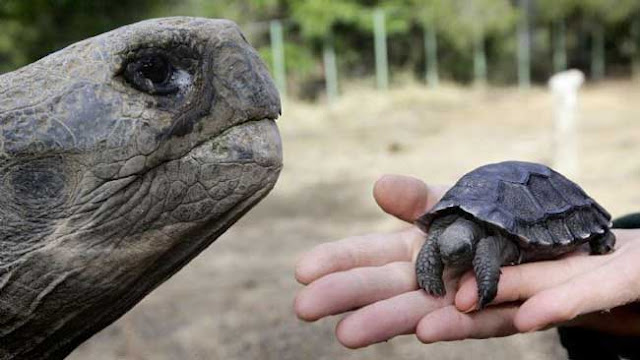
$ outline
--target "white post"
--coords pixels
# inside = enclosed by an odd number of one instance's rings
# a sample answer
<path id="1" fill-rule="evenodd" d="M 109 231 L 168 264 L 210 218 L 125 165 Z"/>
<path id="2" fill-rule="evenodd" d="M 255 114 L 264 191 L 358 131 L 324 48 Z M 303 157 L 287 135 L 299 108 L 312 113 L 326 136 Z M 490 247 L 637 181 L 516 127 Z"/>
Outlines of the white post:
<path id="1" fill-rule="evenodd" d="M 572 69 L 555 74 L 551 77 L 548 83 L 549 87 L 553 94 L 554 98 L 554 168 L 565 175 L 570 178 L 576 178 L 579 174 L 578 143 L 577 125 L 578 91 L 580 87 L 584 82 L 585 76 L 580 70 Z"/>

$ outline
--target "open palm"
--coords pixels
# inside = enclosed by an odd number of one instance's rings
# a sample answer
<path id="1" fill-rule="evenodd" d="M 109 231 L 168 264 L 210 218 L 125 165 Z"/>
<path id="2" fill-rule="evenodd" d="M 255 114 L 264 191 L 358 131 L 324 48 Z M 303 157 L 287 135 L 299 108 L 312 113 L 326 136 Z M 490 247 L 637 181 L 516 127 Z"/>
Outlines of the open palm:
<path id="1" fill-rule="evenodd" d="M 476 308 L 477 293 L 474 275 L 468 272 L 460 280 L 446 276 L 447 296 L 441 298 L 429 296 L 418 287 L 415 276 L 414 262 L 426 235 L 413 226 L 394 233 L 359 236 L 319 245 L 301 257 L 296 268 L 296 279 L 305 286 L 296 297 L 295 308 L 297 316 L 306 321 L 314 321 L 327 316 L 349 312 L 339 323 L 336 329 L 337 339 L 347 347 L 356 348 L 387 340 L 398 335 L 415 333 L 422 342 L 431 342 L 473 338 L 487 338 L 537 330 L 561 323 L 583 325 L 618 334 L 640 334 L 640 315 L 635 306 L 620 307 L 640 299 L 640 241 L 640 231 L 629 230 L 616 232 L 618 242 L 612 255 L 588 256 L 588 250 L 576 252 L 562 259 L 503 267 L 497 295 L 492 305 L 481 311 L 470 311 Z M 436 203 L 445 191 L 446 187 L 430 187 L 419 180 L 407 177 L 390 175 L 379 179 L 374 188 L 374 198 L 385 212 L 411 223 Z"/>

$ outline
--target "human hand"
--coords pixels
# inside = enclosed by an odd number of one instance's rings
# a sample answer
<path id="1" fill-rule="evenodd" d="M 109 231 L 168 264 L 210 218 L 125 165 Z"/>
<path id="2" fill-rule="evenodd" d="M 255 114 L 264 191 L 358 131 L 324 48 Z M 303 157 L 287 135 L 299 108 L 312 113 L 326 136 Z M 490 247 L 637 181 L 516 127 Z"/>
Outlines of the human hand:
<path id="1" fill-rule="evenodd" d="M 344 346 L 356 348 L 387 340 L 397 335 L 413 333 L 420 319 L 430 312 L 453 304 L 455 281 L 447 281 L 448 292 L 445 298 L 430 297 L 418 287 L 415 277 L 414 261 L 425 239 L 425 234 L 413 226 L 405 230 L 387 234 L 374 234 L 349 238 L 331 243 L 321 244 L 302 256 L 296 268 L 296 277 L 299 282 L 307 286 L 300 291 L 295 300 L 295 313 L 303 320 L 314 321 L 324 317 L 348 312 L 357 309 L 341 320 L 336 327 L 336 336 Z M 439 200 L 445 191 L 445 187 L 429 187 L 420 180 L 399 176 L 385 176 L 374 185 L 374 198 L 385 212 L 411 223 Z"/>
<path id="2" fill-rule="evenodd" d="M 615 230 L 617 241 L 615 251 L 606 255 L 588 256 L 588 247 L 555 260 L 503 267 L 496 297 L 491 306 L 481 311 L 468 312 L 476 307 L 477 297 L 475 277 L 470 273 L 464 274 L 455 298 L 455 305 L 440 309 L 427 315 L 421 321 L 416 330 L 418 337 L 427 342 L 462 339 L 472 337 L 490 337 L 496 334 L 508 334 L 533 331 L 558 325 L 586 327 L 616 335 L 640 335 L 640 282 L 640 230 Z"/>
<path id="3" fill-rule="evenodd" d="M 357 309 L 340 321 L 336 329 L 337 339 L 346 346 L 356 348 L 387 340 L 397 335 L 413 333 L 423 342 L 495 337 L 536 330 L 558 324 L 585 326 L 616 334 L 640 334 L 640 313 L 638 304 L 633 304 L 640 296 L 640 266 L 636 260 L 640 254 L 640 240 L 640 231 L 616 231 L 617 240 L 616 251 L 609 255 L 587 256 L 587 251 L 579 251 L 557 260 L 503 267 L 497 295 L 491 306 L 481 311 L 473 312 L 477 299 L 475 279 L 471 272 L 462 277 L 458 293 L 455 279 L 447 281 L 447 295 L 444 299 L 430 297 L 416 286 L 413 262 L 424 240 L 424 234 L 414 228 L 403 231 L 389 234 L 376 234 L 351 238 L 318 246 L 300 259 L 296 271 L 296 279 L 307 286 L 296 297 L 295 310 L 300 318 L 309 321 Z M 374 189 L 374 197 L 383 210 L 406 221 L 412 221 L 436 203 L 444 192 L 445 188 L 429 188 L 419 180 L 396 176 L 387 176 L 378 181 Z M 611 308 L 610 313 L 598 311 Z"/>

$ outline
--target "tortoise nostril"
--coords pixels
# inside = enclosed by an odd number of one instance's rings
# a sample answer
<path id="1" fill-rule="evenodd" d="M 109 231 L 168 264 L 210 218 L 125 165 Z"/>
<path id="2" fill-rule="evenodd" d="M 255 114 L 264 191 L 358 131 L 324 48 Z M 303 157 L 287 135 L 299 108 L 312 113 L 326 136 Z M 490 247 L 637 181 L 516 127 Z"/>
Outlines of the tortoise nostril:
<path id="1" fill-rule="evenodd" d="M 455 249 L 454 250 L 454 255 L 458 255 L 459 256 L 464 254 L 470 251 L 470 246 L 466 245 L 459 247 Z"/>
<path id="2" fill-rule="evenodd" d="M 470 255 L 471 251 L 471 247 L 470 244 L 466 244 L 457 248 L 456 248 L 453 255 L 456 257 L 461 257 L 465 256 Z"/>
<path id="3" fill-rule="evenodd" d="M 444 262 L 448 264 L 455 264 L 460 262 L 464 262 L 466 259 L 470 259 L 472 254 L 472 249 L 470 243 L 463 243 L 461 244 L 457 244 L 454 246 L 445 247 L 441 252 Z"/>

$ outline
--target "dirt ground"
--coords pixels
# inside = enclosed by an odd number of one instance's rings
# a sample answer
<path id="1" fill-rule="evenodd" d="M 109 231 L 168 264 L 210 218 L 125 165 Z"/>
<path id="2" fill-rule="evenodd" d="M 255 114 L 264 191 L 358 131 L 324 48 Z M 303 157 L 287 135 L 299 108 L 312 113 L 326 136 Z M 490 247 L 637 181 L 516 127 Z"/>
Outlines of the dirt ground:
<path id="1" fill-rule="evenodd" d="M 284 115 L 279 122 L 285 150 L 285 168 L 273 193 L 201 255 L 117 322 L 88 341 L 71 355 L 70 359 L 184 360 L 207 359 L 483 359 L 561 359 L 566 357 L 553 331 L 488 340 L 478 340 L 422 345 L 413 336 L 405 336 L 361 350 L 348 350 L 340 346 L 332 334 L 337 319 L 327 319 L 311 324 L 296 320 L 291 307 L 294 295 L 300 287 L 293 278 L 293 268 L 298 255 L 316 244 L 362 233 L 394 230 L 404 225 L 380 212 L 371 198 L 371 185 L 383 173 L 399 173 L 413 175 L 433 183 L 450 183 L 466 172 L 482 164 L 509 159 L 520 159 L 552 164 L 553 144 L 551 98 L 543 87 L 522 93 L 515 89 L 474 90 L 466 88 L 444 87 L 438 91 L 430 91 L 418 85 L 410 85 L 383 93 L 361 88 L 350 89 L 340 102 L 331 107 L 289 102 L 284 104 Z M 587 87 L 581 92 L 579 122 L 579 174 L 574 178 L 595 198 L 615 215 L 640 209 L 640 86 L 626 81 Z"/>

